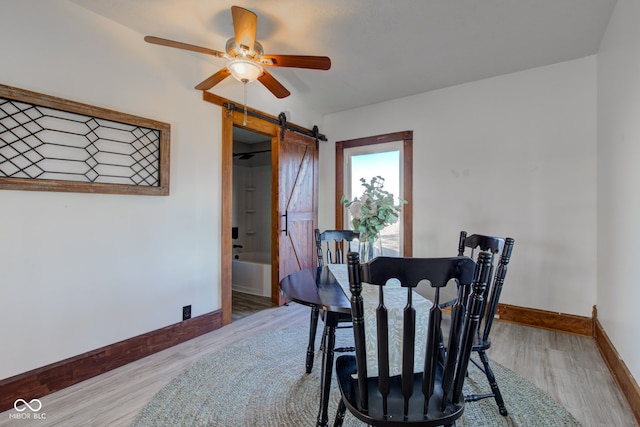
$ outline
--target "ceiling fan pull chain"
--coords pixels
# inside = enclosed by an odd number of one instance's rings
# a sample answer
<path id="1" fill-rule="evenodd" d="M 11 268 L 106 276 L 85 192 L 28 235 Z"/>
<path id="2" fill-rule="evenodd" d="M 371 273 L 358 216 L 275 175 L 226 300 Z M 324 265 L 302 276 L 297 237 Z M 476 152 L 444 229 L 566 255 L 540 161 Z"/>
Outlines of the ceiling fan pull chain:
<path id="1" fill-rule="evenodd" d="M 247 85 L 248 81 L 246 80 L 243 81 L 244 93 L 244 110 L 243 125 L 246 126 L 247 124 Z"/>

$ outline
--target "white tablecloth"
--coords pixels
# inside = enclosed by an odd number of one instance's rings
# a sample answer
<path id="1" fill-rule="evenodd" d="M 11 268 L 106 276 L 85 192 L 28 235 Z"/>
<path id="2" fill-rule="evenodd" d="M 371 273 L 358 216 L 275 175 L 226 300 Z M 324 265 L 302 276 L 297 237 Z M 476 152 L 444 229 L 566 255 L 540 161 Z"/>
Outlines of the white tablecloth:
<path id="1" fill-rule="evenodd" d="M 399 283 L 389 282 L 384 288 L 385 305 L 388 311 L 389 327 L 389 343 L 390 375 L 397 375 L 401 374 L 403 312 L 406 305 L 407 289 L 399 287 Z M 378 286 L 363 283 L 362 293 L 364 306 L 366 339 L 367 363 L 368 376 L 378 376 L 376 337 L 376 315 L 375 311 L 378 305 Z M 429 312 L 433 302 L 414 292 L 412 297 L 413 305 L 416 311 L 416 339 L 414 357 L 414 372 L 422 372 L 424 363 Z M 343 289 L 347 298 L 351 297 L 349 285 L 347 266 L 343 264 L 329 264 L 329 269 Z"/>

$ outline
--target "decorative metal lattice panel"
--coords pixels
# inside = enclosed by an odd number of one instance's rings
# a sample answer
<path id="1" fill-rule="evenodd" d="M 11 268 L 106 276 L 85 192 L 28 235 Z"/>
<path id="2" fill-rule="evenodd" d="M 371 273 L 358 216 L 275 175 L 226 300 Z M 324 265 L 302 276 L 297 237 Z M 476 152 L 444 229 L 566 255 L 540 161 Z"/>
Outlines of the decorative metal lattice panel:
<path id="1" fill-rule="evenodd" d="M 168 149 L 169 125 L 141 118 L 0 85 L 0 188 L 120 193 L 155 194 L 168 194 Z M 36 188 L 24 188 L 37 181 Z"/>

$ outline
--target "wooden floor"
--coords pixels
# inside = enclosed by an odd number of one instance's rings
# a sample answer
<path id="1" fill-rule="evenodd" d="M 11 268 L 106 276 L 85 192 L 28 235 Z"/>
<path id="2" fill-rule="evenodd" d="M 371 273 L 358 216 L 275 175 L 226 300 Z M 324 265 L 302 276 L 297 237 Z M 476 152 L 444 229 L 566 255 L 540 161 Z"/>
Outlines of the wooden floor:
<path id="1" fill-rule="evenodd" d="M 285 307 L 264 309 L 252 315 L 250 304 L 245 301 L 239 308 L 240 319 L 220 329 L 45 397 L 41 397 L 42 407 L 40 413 L 46 414 L 46 420 L 9 419 L 15 410 L 0 413 L 0 426 L 128 426 L 143 407 L 164 385 L 190 365 L 205 355 L 218 351 L 236 341 L 282 328 L 308 328 L 309 308 L 293 303 Z M 637 426 L 626 403 L 612 379 L 591 338 L 547 331 L 498 321 L 494 325 L 492 335 L 494 344 L 488 356 L 531 381 L 551 395 L 562 404 L 585 426 Z M 300 349 L 300 362 L 304 364 L 304 349 Z M 257 310 L 264 305 L 258 304 Z"/>
<path id="2" fill-rule="evenodd" d="M 258 296 L 236 291 L 232 291 L 232 322 L 234 322 L 264 309 L 274 307 L 269 297 Z"/>

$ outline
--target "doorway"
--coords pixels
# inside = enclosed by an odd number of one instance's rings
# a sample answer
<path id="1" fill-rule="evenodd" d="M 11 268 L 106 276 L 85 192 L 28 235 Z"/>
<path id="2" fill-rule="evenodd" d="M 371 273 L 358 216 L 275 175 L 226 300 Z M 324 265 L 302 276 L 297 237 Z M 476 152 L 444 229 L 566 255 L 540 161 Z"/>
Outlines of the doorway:
<path id="1" fill-rule="evenodd" d="M 211 102 L 222 106 L 222 115 L 221 180 L 221 193 L 222 197 L 221 204 L 221 269 L 220 284 L 221 292 L 220 296 L 223 321 L 223 325 L 231 324 L 232 320 L 232 260 L 234 256 L 233 238 L 236 231 L 233 226 L 233 139 L 234 128 L 239 128 L 265 136 L 271 139 L 271 145 L 272 151 L 278 132 L 276 125 L 272 123 L 252 117 L 248 120 L 244 121 L 244 115 L 226 106 L 228 101 L 219 98 L 205 92 L 205 101 L 209 98 Z"/>
<path id="2" fill-rule="evenodd" d="M 272 306 L 271 299 L 271 253 L 272 173 L 271 136 L 234 126 L 233 131 L 233 157 L 232 214 L 232 299 L 232 322 Z"/>

